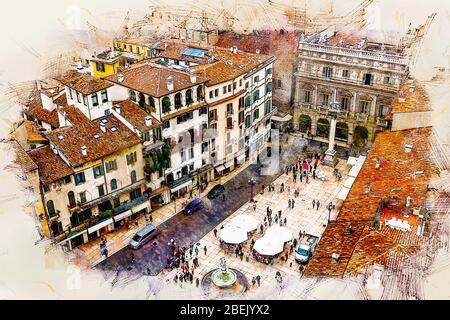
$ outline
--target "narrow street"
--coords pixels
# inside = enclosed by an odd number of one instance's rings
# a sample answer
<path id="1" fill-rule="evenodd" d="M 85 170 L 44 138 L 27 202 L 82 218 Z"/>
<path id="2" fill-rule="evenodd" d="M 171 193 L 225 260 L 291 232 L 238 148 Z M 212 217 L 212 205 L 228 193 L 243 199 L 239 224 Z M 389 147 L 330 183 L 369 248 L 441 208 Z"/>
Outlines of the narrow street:
<path id="1" fill-rule="evenodd" d="M 260 192 L 263 185 L 267 186 L 279 176 L 284 168 L 284 164 L 292 161 L 294 157 L 298 155 L 304 143 L 302 139 L 290 136 L 290 141 L 286 144 L 287 148 L 283 150 L 280 159 L 280 173 L 273 175 L 260 176 L 257 171 L 257 165 L 252 164 L 229 181 L 224 184 L 226 198 L 224 202 L 221 196 L 212 200 L 207 199 L 205 194 L 202 198 L 205 204 L 204 208 L 189 216 L 179 213 L 158 226 L 159 234 L 151 241 L 138 250 L 133 250 L 128 247 L 122 249 L 97 265 L 96 268 L 112 271 L 124 271 L 140 273 L 147 273 L 147 267 L 152 275 L 157 275 L 166 263 L 168 258 L 171 254 L 171 250 L 168 244 L 172 238 L 182 246 L 188 246 L 191 242 L 196 243 L 223 221 L 243 205 L 250 200 L 250 187 L 247 182 L 251 178 L 255 179 L 254 194 Z M 200 243 L 202 251 L 205 244 Z M 130 254 L 134 252 L 134 261 Z"/>

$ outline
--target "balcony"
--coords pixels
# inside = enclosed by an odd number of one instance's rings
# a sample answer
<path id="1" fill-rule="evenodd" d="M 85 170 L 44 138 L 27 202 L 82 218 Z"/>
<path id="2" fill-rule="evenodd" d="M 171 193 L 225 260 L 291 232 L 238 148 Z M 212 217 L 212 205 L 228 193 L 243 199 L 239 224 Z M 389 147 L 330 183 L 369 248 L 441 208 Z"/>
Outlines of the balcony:
<path id="1" fill-rule="evenodd" d="M 139 197 L 132 200 L 126 201 L 122 203 L 118 206 L 112 209 L 114 215 L 126 211 L 139 204 L 144 202 L 149 199 L 149 198 L 148 194 L 144 193 L 143 195 Z"/>
<path id="2" fill-rule="evenodd" d="M 366 114 L 361 113 L 357 113 L 355 116 L 355 120 L 359 122 L 365 122 L 365 124 L 368 120 L 368 115 Z"/>
<path id="3" fill-rule="evenodd" d="M 169 182 L 169 186 L 171 189 L 175 188 L 180 185 L 192 179 L 192 178 L 191 174 L 187 174 L 176 180 Z"/>
<path id="4" fill-rule="evenodd" d="M 389 126 L 388 125 L 387 119 L 386 121 L 385 119 L 381 117 L 377 117 L 377 118 L 376 122 L 378 126 L 385 127 Z"/>

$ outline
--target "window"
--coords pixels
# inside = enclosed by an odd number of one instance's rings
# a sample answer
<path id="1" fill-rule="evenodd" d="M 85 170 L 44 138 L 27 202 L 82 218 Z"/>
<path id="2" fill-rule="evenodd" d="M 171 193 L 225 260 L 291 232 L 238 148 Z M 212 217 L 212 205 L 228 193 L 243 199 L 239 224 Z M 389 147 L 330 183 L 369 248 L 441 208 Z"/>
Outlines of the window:
<path id="1" fill-rule="evenodd" d="M 233 113 L 233 105 L 232 103 L 228 103 L 227 106 L 227 113 L 228 115 L 232 115 Z"/>
<path id="2" fill-rule="evenodd" d="M 233 130 L 233 121 L 231 117 L 228 117 L 227 120 L 227 129 L 231 130 L 232 128 Z"/>
<path id="3" fill-rule="evenodd" d="M 96 67 L 97 71 L 101 72 L 105 72 L 105 67 L 104 63 L 98 62 L 96 62 Z"/>
<path id="4" fill-rule="evenodd" d="M 303 102 L 305 103 L 309 103 L 311 102 L 310 97 L 311 99 L 311 92 L 309 90 L 305 90 L 304 93 L 304 97 Z"/>
<path id="5" fill-rule="evenodd" d="M 236 90 L 237 86 L 237 83 L 235 82 L 233 82 L 233 90 Z"/>
<path id="6" fill-rule="evenodd" d="M 265 115 L 266 115 L 271 112 L 271 100 L 267 100 L 265 103 Z"/>
<path id="7" fill-rule="evenodd" d="M 245 107 L 249 107 L 251 104 L 251 97 L 249 96 L 248 95 L 245 99 Z"/>
<path id="8" fill-rule="evenodd" d="M 266 85 L 266 93 L 272 92 L 272 83 L 270 82 L 269 81 Z"/>
<path id="9" fill-rule="evenodd" d="M 197 101 L 202 101 L 204 99 L 204 95 L 203 86 L 201 85 L 200 84 L 197 88 Z"/>
<path id="10" fill-rule="evenodd" d="M 239 86 L 242 87 L 242 81 L 244 80 L 240 79 L 239 82 Z"/>
<path id="11" fill-rule="evenodd" d="M 138 47 L 136 47 L 136 53 L 139 54 L 140 54 L 140 48 Z"/>
<path id="12" fill-rule="evenodd" d="M 278 89 L 281 89 L 282 87 L 282 81 L 280 80 L 277 81 L 278 87 Z"/>
<path id="13" fill-rule="evenodd" d="M 323 76 L 329 78 L 331 78 L 333 74 L 333 68 L 329 67 L 323 67 Z"/>
<path id="14" fill-rule="evenodd" d="M 80 194 L 79 192 L 80 202 L 83 203 L 87 202 L 86 193 L 87 192 L 81 192 Z"/>
<path id="15" fill-rule="evenodd" d="M 110 172 L 111 171 L 117 170 L 117 163 L 116 159 L 114 160 L 110 160 L 112 161 L 105 162 L 106 172 Z"/>
<path id="16" fill-rule="evenodd" d="M 135 101 L 136 101 L 136 94 L 134 90 L 129 90 L 129 96 L 130 100 Z"/>
<path id="17" fill-rule="evenodd" d="M 78 185 L 79 185 L 86 182 L 85 176 L 84 172 L 81 172 L 74 175 L 75 180 L 75 184 Z"/>
<path id="18" fill-rule="evenodd" d="M 104 186 L 103 184 L 98 186 L 97 185 L 99 197 L 104 196 L 105 194 Z"/>
<path id="19" fill-rule="evenodd" d="M 170 111 L 171 103 L 170 98 L 168 97 L 164 97 L 162 100 L 162 112 L 165 113 L 169 112 Z"/>
<path id="20" fill-rule="evenodd" d="M 75 195 L 73 191 L 69 191 L 68 194 L 68 199 L 69 205 L 71 208 L 75 207 L 76 204 Z"/>
<path id="21" fill-rule="evenodd" d="M 219 89 L 215 89 L 214 94 L 215 92 L 215 96 L 216 98 L 219 94 Z"/>
<path id="22" fill-rule="evenodd" d="M 249 87 L 249 82 L 246 82 L 245 85 L 245 89 L 248 89 Z"/>
<path id="23" fill-rule="evenodd" d="M 151 136 L 149 131 L 143 133 L 143 138 L 142 136 L 143 141 L 149 141 L 151 140 Z"/>
<path id="24" fill-rule="evenodd" d="M 327 107 L 329 103 L 329 94 L 323 93 L 321 93 L 320 96 L 320 105 L 325 106 Z"/>
<path id="25" fill-rule="evenodd" d="M 137 181 L 136 172 L 134 169 L 133 172 L 132 170 L 130 174 L 131 182 L 131 183 L 135 183 Z"/>
<path id="26" fill-rule="evenodd" d="M 244 111 L 240 111 L 242 112 L 239 112 L 239 125 L 243 123 L 244 121 Z"/>
<path id="27" fill-rule="evenodd" d="M 249 115 L 247 115 L 245 119 L 245 127 L 248 128 L 250 127 L 251 123 L 251 116 Z"/>
<path id="28" fill-rule="evenodd" d="M 209 94 L 209 98 L 212 99 L 213 97 L 213 91 L 210 91 Z"/>
<path id="29" fill-rule="evenodd" d="M 53 200 L 49 200 L 48 202 L 47 200 L 47 212 L 50 217 L 54 216 L 56 214 L 56 210 L 55 209 Z"/>
<path id="30" fill-rule="evenodd" d="M 244 97 L 240 97 L 239 100 L 239 104 L 238 108 L 241 109 L 244 107 Z"/>
<path id="31" fill-rule="evenodd" d="M 102 90 L 101 93 L 101 98 L 103 103 L 108 101 L 108 99 L 107 90 Z"/>
<path id="32" fill-rule="evenodd" d="M 165 120 L 167 121 L 164 121 L 162 125 L 163 126 L 163 130 L 164 129 L 170 128 L 170 120 Z"/>
<path id="33" fill-rule="evenodd" d="M 347 111 L 349 110 L 349 98 L 347 97 L 342 97 L 341 100 L 341 109 Z"/>
<path id="34" fill-rule="evenodd" d="M 117 181 L 116 179 L 112 179 L 110 183 L 111 187 L 111 190 L 113 190 L 117 189 Z"/>
<path id="35" fill-rule="evenodd" d="M 360 101 L 359 107 L 359 111 L 362 113 L 368 113 L 369 103 L 368 101 Z"/>
<path id="36" fill-rule="evenodd" d="M 76 92 L 77 98 L 77 102 L 80 103 L 81 103 L 81 96 L 79 92 Z"/>
<path id="37" fill-rule="evenodd" d="M 72 90 L 71 88 L 68 88 L 69 98 L 72 100 L 73 99 Z"/>
<path id="38" fill-rule="evenodd" d="M 64 184 L 68 184 L 71 183 L 71 176 L 66 176 L 63 180 Z"/>
<path id="39" fill-rule="evenodd" d="M 222 92 L 223 90 L 223 94 L 226 94 L 227 90 L 227 86 L 224 86 Z"/>
<path id="40" fill-rule="evenodd" d="M 253 94 L 253 101 L 259 100 L 260 96 L 259 90 L 256 90 Z"/>
<path id="41" fill-rule="evenodd" d="M 395 82 L 393 77 L 387 76 L 385 77 L 384 78 L 384 84 L 394 84 Z"/>
<path id="42" fill-rule="evenodd" d="M 343 70 L 342 73 L 342 77 L 347 78 L 349 77 L 349 70 Z"/>
<path id="43" fill-rule="evenodd" d="M 94 178 L 96 178 L 100 176 L 103 176 L 104 175 L 104 171 L 103 166 L 96 166 L 98 167 L 94 167 L 93 170 Z"/>
<path id="44" fill-rule="evenodd" d="M 259 109 L 255 109 L 257 110 L 254 110 L 253 115 L 253 121 L 254 121 L 259 118 Z"/>
<path id="45" fill-rule="evenodd" d="M 372 85 L 373 83 L 373 75 L 368 73 L 366 74 L 364 74 L 363 79 L 365 85 Z"/>
<path id="46" fill-rule="evenodd" d="M 266 75 L 271 75 L 272 73 L 272 68 L 270 68 L 266 70 Z"/>
<path id="47" fill-rule="evenodd" d="M 208 151 L 208 142 L 203 142 L 201 147 L 202 151 L 202 153 L 204 153 Z"/>
<path id="48" fill-rule="evenodd" d="M 209 117 L 210 119 L 209 118 L 210 121 L 215 120 L 217 120 L 217 111 L 215 108 L 214 110 L 210 110 L 209 113 Z"/>
<path id="49" fill-rule="evenodd" d="M 178 117 L 177 118 L 177 124 L 179 124 L 190 120 L 193 119 L 193 112 L 189 112 L 187 113 L 186 113 Z"/>
<path id="50" fill-rule="evenodd" d="M 186 90 L 186 94 L 185 103 L 187 105 L 189 105 L 193 103 L 192 95 L 192 91 L 193 90 L 190 89 Z"/>
<path id="51" fill-rule="evenodd" d="M 229 84 L 228 87 L 228 92 L 231 92 L 231 84 Z"/>
<path id="52" fill-rule="evenodd" d="M 83 104 L 86 106 L 88 106 L 88 100 L 87 96 L 83 96 Z"/>
<path id="53" fill-rule="evenodd" d="M 202 107 L 198 110 L 199 116 L 206 114 L 207 114 L 207 107 L 205 106 L 203 107 Z"/>
<path id="54" fill-rule="evenodd" d="M 131 165 L 134 164 L 137 160 L 137 155 L 136 151 L 126 155 L 127 165 Z"/>
<path id="55" fill-rule="evenodd" d="M 259 82 L 259 76 L 255 76 L 254 79 L 255 84 L 256 83 Z"/>
<path id="56" fill-rule="evenodd" d="M 175 96 L 175 109 L 178 109 L 182 107 L 181 97 L 181 93 L 177 93 Z"/>
<path id="57" fill-rule="evenodd" d="M 92 101 L 92 105 L 94 106 L 98 106 L 98 97 L 96 93 L 91 96 Z"/>
<path id="58" fill-rule="evenodd" d="M 45 184 L 43 184 L 42 187 L 44 192 L 49 192 L 50 190 L 50 189 L 49 185 Z"/>

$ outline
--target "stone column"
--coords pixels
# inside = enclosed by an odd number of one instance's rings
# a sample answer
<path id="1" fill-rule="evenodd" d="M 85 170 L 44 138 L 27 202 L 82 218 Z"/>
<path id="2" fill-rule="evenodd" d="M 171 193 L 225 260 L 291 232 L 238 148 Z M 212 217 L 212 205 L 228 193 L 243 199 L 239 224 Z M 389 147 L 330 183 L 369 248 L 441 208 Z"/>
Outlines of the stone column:
<path id="1" fill-rule="evenodd" d="M 318 91 L 319 89 L 317 85 L 314 88 L 314 101 L 313 99 L 314 108 L 317 108 L 318 98 L 319 91 L 318 93 Z"/>
<path id="2" fill-rule="evenodd" d="M 333 167 L 337 164 L 336 151 L 334 150 L 335 140 L 336 125 L 337 121 L 336 116 L 333 116 L 331 120 L 330 130 L 329 135 L 329 145 L 328 149 L 325 153 L 325 157 L 324 161 L 325 165 Z"/>
<path id="3" fill-rule="evenodd" d="M 316 135 L 317 131 L 317 119 L 318 121 L 317 117 L 311 117 L 311 134 Z"/>
<path id="4" fill-rule="evenodd" d="M 370 116 L 374 119 L 376 119 L 376 110 L 377 100 L 377 96 L 373 96 L 373 97 L 370 110 Z"/>
<path id="5" fill-rule="evenodd" d="M 357 94 L 355 91 L 353 94 L 353 99 L 352 103 L 351 110 L 352 113 L 356 113 L 356 108 L 357 98 Z"/>

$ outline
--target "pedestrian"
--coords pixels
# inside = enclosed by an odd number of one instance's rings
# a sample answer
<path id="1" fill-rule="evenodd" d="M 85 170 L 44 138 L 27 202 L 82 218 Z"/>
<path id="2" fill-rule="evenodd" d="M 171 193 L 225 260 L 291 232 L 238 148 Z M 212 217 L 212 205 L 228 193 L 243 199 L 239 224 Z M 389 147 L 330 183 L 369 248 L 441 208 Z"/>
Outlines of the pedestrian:
<path id="1" fill-rule="evenodd" d="M 289 252 L 292 254 L 293 252 L 294 246 L 292 243 L 290 246 Z"/>
<path id="2" fill-rule="evenodd" d="M 278 218 L 281 219 L 282 212 L 280 209 L 278 212 Z"/>
<path id="3" fill-rule="evenodd" d="M 189 251 L 189 256 L 192 257 L 193 251 L 192 246 Z"/>
<path id="4" fill-rule="evenodd" d="M 277 225 L 278 221 L 278 216 L 276 213 L 275 218 L 275 222 Z"/>
<path id="5" fill-rule="evenodd" d="M 307 173 L 305 179 L 306 177 L 306 184 L 310 183 L 309 182 L 309 176 Z"/>
<path id="6" fill-rule="evenodd" d="M 199 253 L 199 249 L 198 246 L 195 246 L 195 253 L 197 257 Z"/>
<path id="7" fill-rule="evenodd" d="M 303 174 L 301 174 L 300 177 L 300 182 L 302 183 L 303 178 Z"/>
<path id="8" fill-rule="evenodd" d="M 314 170 L 313 173 L 312 177 L 313 177 L 314 180 L 316 177 L 316 170 Z"/>
<path id="9" fill-rule="evenodd" d="M 196 287 L 199 287 L 200 282 L 198 277 L 197 279 L 196 277 Z"/>
<path id="10" fill-rule="evenodd" d="M 316 199 L 313 199 L 312 204 L 312 208 L 314 209 L 316 201 L 314 200 Z"/>
<path id="11" fill-rule="evenodd" d="M 216 228 L 212 231 L 214 232 L 214 235 L 217 239 L 217 232 L 218 232 Z"/>
<path id="12" fill-rule="evenodd" d="M 243 261 L 243 259 L 244 255 L 242 251 L 241 250 L 239 256 L 240 254 L 240 260 Z"/>
<path id="13" fill-rule="evenodd" d="M 204 246 L 204 250 L 205 256 L 207 253 L 207 248 L 208 247 Z"/>
<path id="14" fill-rule="evenodd" d="M 295 201 L 293 198 L 291 204 L 293 209 L 294 208 L 295 202 Z"/>
<path id="15" fill-rule="evenodd" d="M 296 237 L 295 239 L 294 237 L 293 244 L 294 249 L 296 247 L 298 242 Z"/>
<path id="16" fill-rule="evenodd" d="M 252 279 L 252 283 L 253 287 L 256 285 L 256 279 L 253 275 Z"/>
<path id="17" fill-rule="evenodd" d="M 256 277 L 256 281 L 258 285 L 259 288 L 260 286 L 260 277 L 258 274 Z"/>
<path id="18" fill-rule="evenodd" d="M 287 222 L 287 218 L 285 216 L 283 223 L 284 221 L 284 226 L 286 226 Z"/>
<path id="19" fill-rule="evenodd" d="M 256 201 L 254 201 L 253 206 L 253 210 L 256 211 L 256 207 L 257 207 Z"/>
<path id="20" fill-rule="evenodd" d="M 235 257 L 237 258 L 239 254 L 239 249 L 238 245 L 235 249 Z"/>
<path id="21" fill-rule="evenodd" d="M 262 233 L 263 235 L 264 229 L 264 227 L 262 223 L 260 226 L 261 235 Z"/>
<path id="22" fill-rule="evenodd" d="M 288 207 L 291 208 L 291 199 L 289 199 L 288 202 Z"/>
<path id="23" fill-rule="evenodd" d="M 320 202 L 321 201 L 317 200 L 317 210 L 319 210 Z"/>
<path id="24" fill-rule="evenodd" d="M 134 253 L 132 252 L 130 253 L 131 261 L 132 262 L 134 262 Z"/>

